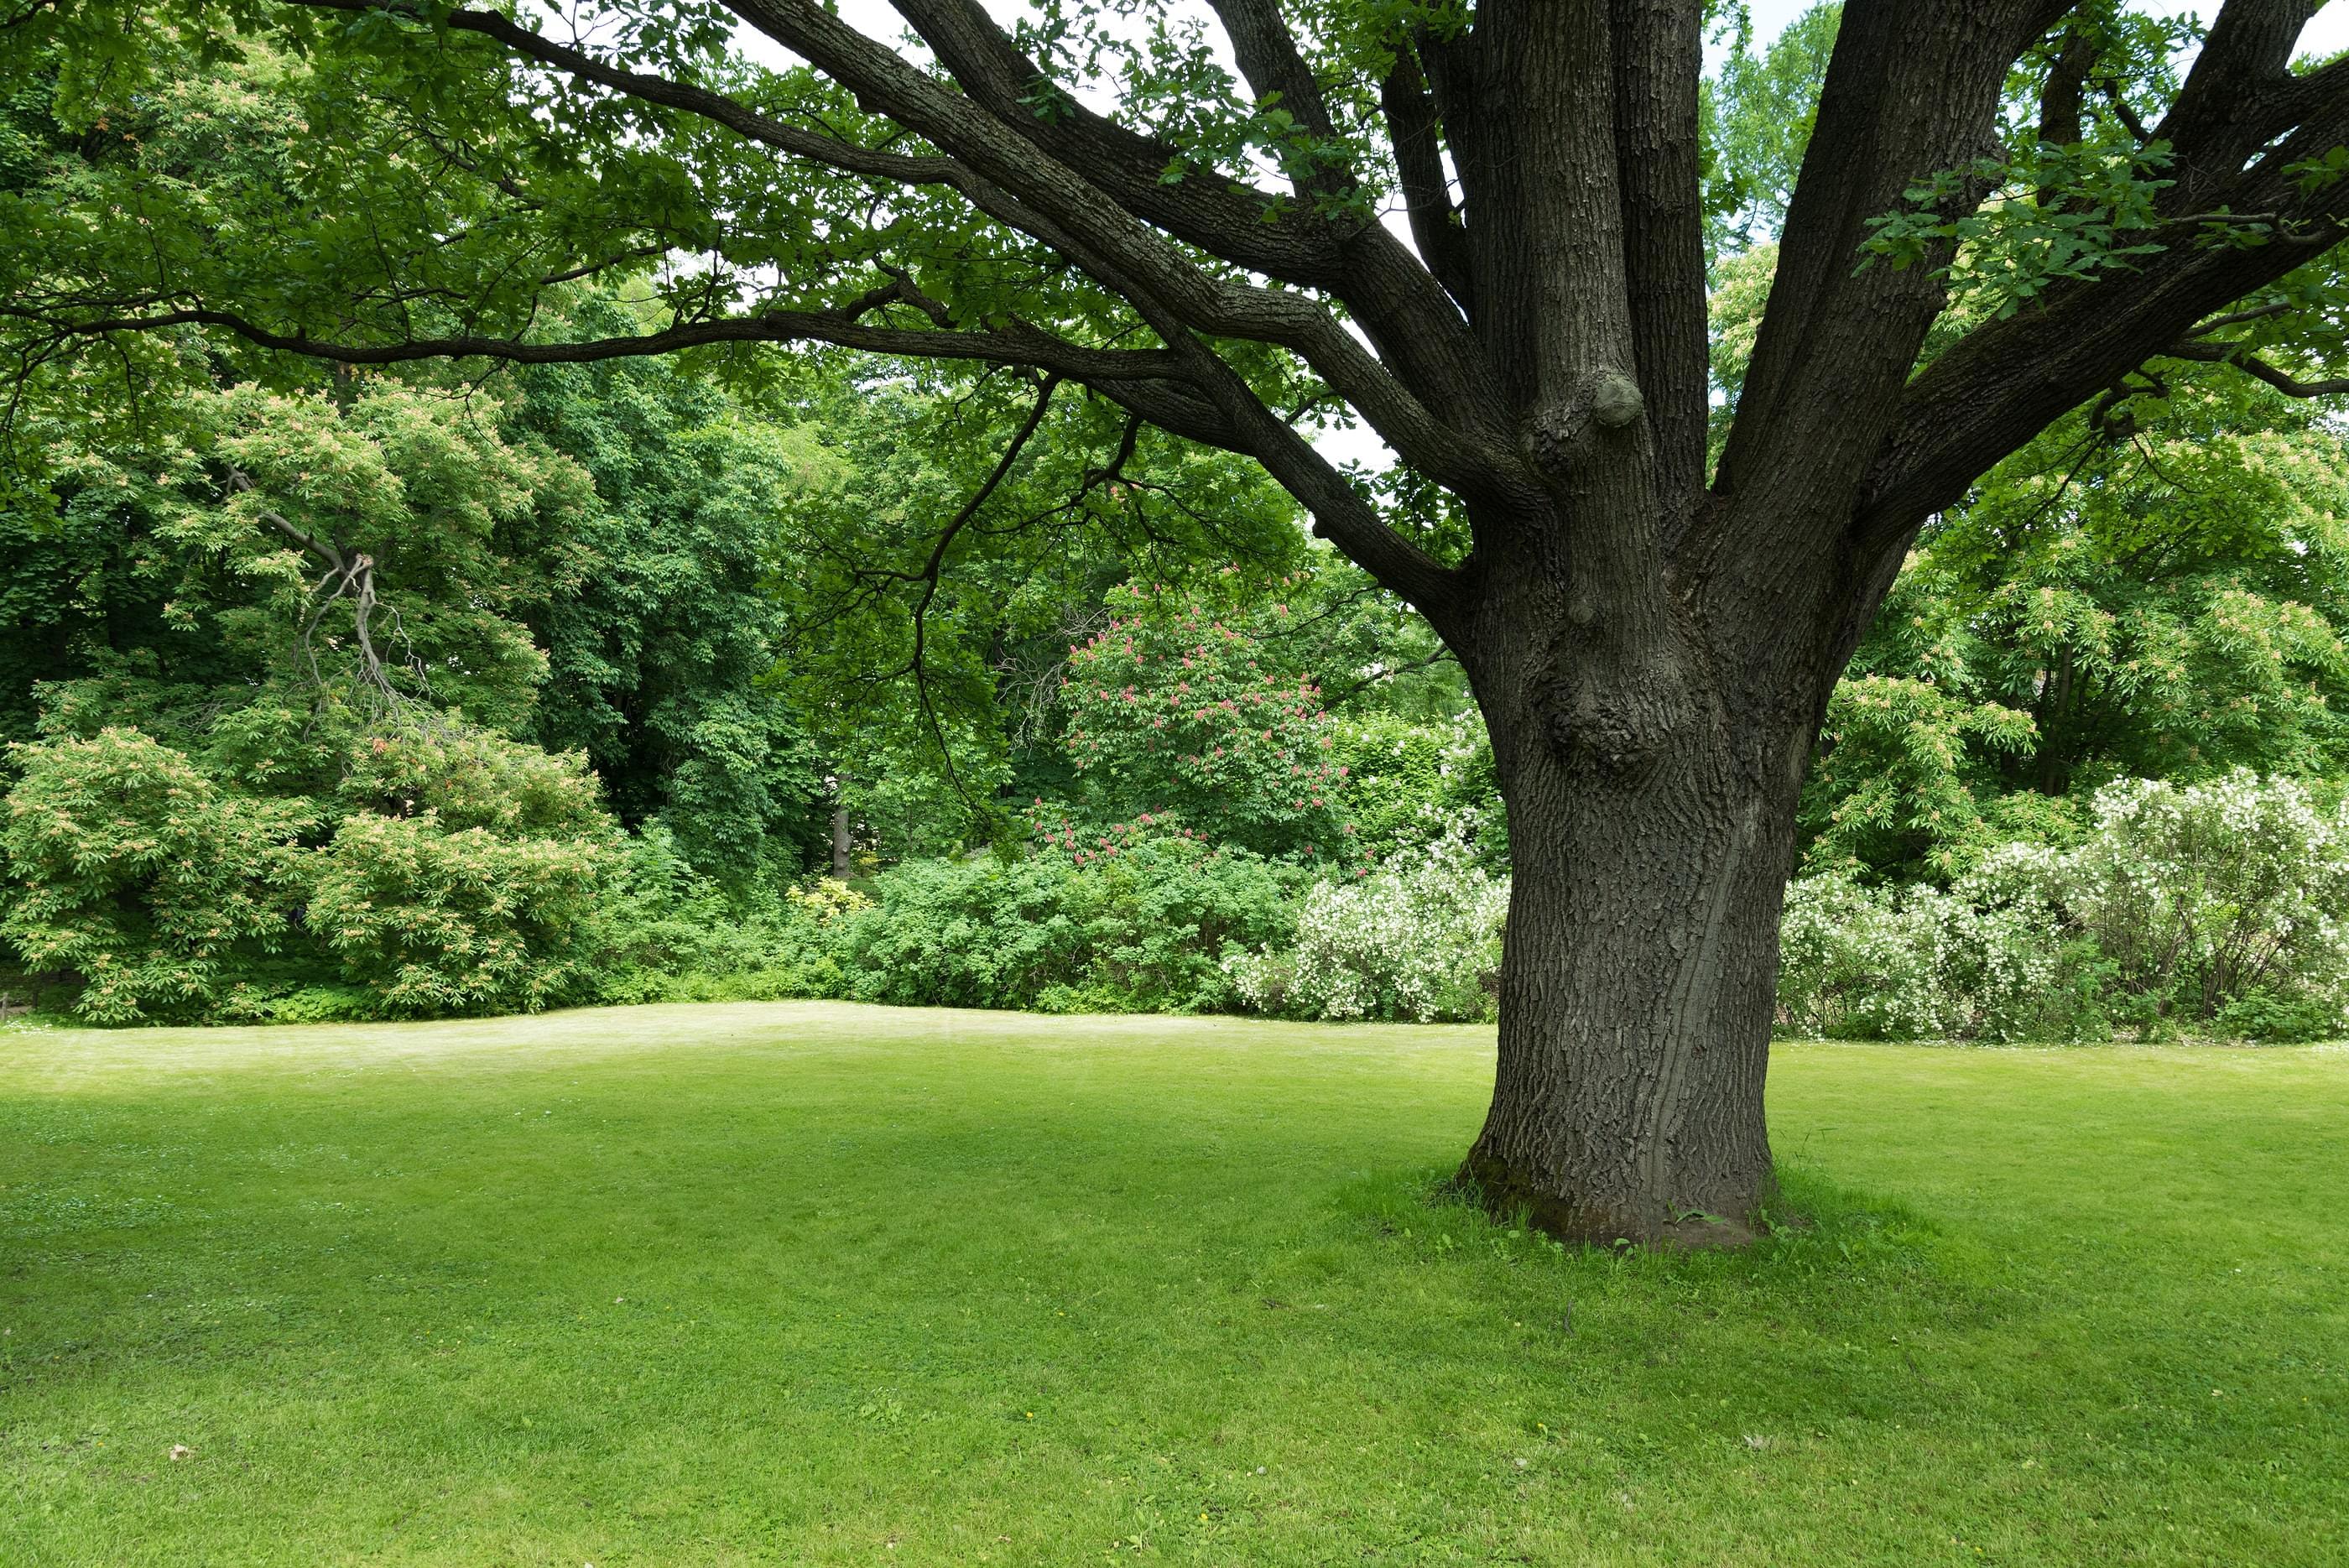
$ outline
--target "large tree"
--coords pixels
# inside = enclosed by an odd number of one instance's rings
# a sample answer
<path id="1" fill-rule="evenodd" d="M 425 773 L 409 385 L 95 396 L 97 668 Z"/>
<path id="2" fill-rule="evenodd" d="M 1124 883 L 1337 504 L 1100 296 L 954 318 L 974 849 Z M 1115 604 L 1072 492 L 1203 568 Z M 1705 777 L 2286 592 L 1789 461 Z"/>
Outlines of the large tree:
<path id="1" fill-rule="evenodd" d="M 1254 458 L 1298 499 L 1323 535 L 1423 615 L 1464 666 L 1491 730 L 1516 868 L 1493 1108 L 1464 1168 L 1488 1198 L 1567 1236 L 1734 1241 L 1772 1176 L 1763 1107 L 1782 890 L 1795 850 L 1796 795 L 1831 688 L 1924 521 L 2047 425 L 2162 357 L 2231 363 L 2288 389 L 2311 390 L 2300 326 L 2338 296 L 2309 281 L 2349 215 L 2349 63 L 2294 72 L 2294 45 L 2317 0 L 2227 0 L 2194 52 L 2158 50 L 2110 0 L 1849 0 L 1783 226 L 1774 283 L 1717 459 L 1713 457 L 1700 113 L 1702 0 L 1209 1 L 1215 16 L 1047 0 L 1009 24 L 977 0 L 893 0 L 909 33 L 893 46 L 812 0 L 613 1 L 571 16 L 419 0 L 15 4 L 16 60 L 48 63 L 88 138 L 86 171 L 0 213 L 17 342 L 36 378 L 155 332 L 193 327 L 357 367 L 445 356 L 534 363 L 760 343 L 812 343 L 1002 368 L 1106 400 L 1137 422 Z M 267 47 L 306 88 L 305 142 L 264 199 L 206 200 L 191 177 L 146 176 L 112 139 L 157 55 Z M 587 270 L 653 265 L 669 315 L 638 334 L 567 342 L 532 329 L 539 295 Z M 1337 410 L 1365 422 L 1401 459 L 1382 484 L 1340 471 L 1299 429 Z M 761 70 L 734 53 L 746 36 L 805 64 Z"/>

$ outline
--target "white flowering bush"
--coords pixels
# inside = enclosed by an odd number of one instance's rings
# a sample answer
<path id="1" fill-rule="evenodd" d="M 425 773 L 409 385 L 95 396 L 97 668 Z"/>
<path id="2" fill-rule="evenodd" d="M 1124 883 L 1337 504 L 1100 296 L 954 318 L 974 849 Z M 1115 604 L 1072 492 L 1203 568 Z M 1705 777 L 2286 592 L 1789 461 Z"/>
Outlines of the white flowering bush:
<path id="1" fill-rule="evenodd" d="M 1782 930 L 1779 1022 L 1789 1032 L 1830 1037 L 2062 1040 L 2106 1036 L 2116 1022 L 2149 1033 L 2205 1033 L 2248 1038 L 2313 1038 L 2349 1033 L 2349 815 L 2321 805 L 2304 784 L 2239 772 L 2201 784 L 2121 780 L 2095 795 L 2088 835 L 2070 849 L 2013 842 L 1988 853 L 1948 890 L 1863 886 L 1837 876 L 1806 877 L 1790 885 Z"/>
<path id="2" fill-rule="evenodd" d="M 1309 1018 L 1425 1022 L 1478 1020 L 1494 1017 L 1509 891 L 1508 879 L 1493 877 L 1478 865 L 1465 814 L 1402 867 L 1367 871 L 1348 881 L 1319 881 L 1308 891 L 1299 910 L 1294 947 L 1232 951 L 1223 967 L 1244 1004 L 1254 1011 Z"/>
<path id="3" fill-rule="evenodd" d="M 2107 1033 L 2093 953 L 2065 933 L 2054 908 L 2033 892 L 1961 885 L 1955 888 L 1866 887 L 1838 876 L 1818 876 L 1791 883 L 1782 922 L 1782 961 L 1778 992 L 1780 1023 L 1793 1033 L 1830 1038 L 2021 1040 L 2077 1039 Z"/>
<path id="4" fill-rule="evenodd" d="M 2132 1021 L 2152 1028 L 2218 1024 L 2222 1033 L 2303 1037 L 2340 1034 L 2349 1023 L 2349 814 L 2321 806 L 2305 784 L 2238 771 L 2223 778 L 2189 786 L 2134 779 L 2107 785 L 2094 799 L 2094 826 L 2083 844 L 2038 868 L 2069 919 L 2110 961 Z"/>

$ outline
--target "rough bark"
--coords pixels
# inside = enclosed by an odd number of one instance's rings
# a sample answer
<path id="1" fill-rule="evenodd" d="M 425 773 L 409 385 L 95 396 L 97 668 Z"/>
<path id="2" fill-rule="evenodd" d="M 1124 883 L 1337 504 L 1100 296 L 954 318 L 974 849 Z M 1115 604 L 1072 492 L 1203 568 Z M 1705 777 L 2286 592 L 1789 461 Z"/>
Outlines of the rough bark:
<path id="1" fill-rule="evenodd" d="M 1461 1174 L 1489 1202 L 1564 1237 L 1706 1245 L 1743 1241 L 1772 1173 L 1762 1106 L 1778 953 L 1777 916 L 1794 851 L 1793 805 L 1834 670 L 1826 651 L 1769 674 L 1766 694 L 1728 662 L 1738 651 L 1679 594 L 1668 569 L 1641 595 L 1554 546 L 1563 531 L 1537 527 L 1522 536 L 1554 543 L 1496 560 L 1479 586 L 1468 668 L 1490 731 L 1508 815 L 1514 880 L 1493 1107 Z"/>

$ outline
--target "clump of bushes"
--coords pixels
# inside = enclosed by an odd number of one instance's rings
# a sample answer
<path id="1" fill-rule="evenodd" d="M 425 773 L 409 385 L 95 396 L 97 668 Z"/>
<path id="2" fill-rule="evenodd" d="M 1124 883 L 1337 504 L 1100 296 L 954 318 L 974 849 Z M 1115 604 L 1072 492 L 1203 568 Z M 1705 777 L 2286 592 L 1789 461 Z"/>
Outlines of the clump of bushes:
<path id="1" fill-rule="evenodd" d="M 1423 851 L 1344 881 L 1318 881 L 1307 891 L 1297 917 L 1294 943 L 1233 953 L 1223 966 L 1241 1002 L 1252 1011 L 1304 1018 L 1424 1022 L 1490 1019 L 1495 1015 L 1509 888 L 1507 879 L 1492 876 L 1479 864 L 1464 823 L 1456 821 Z"/>
<path id="2" fill-rule="evenodd" d="M 10 760 L 21 774 L 0 815 L 0 865 L 11 885 L 0 905 L 0 936 L 33 971 L 73 972 L 83 980 L 76 1009 L 93 1022 L 118 1023 L 203 1011 L 242 965 L 274 952 L 289 939 L 306 860 L 297 843 L 316 815 L 305 803 L 243 799 L 223 794 L 182 755 L 132 729 L 108 729 L 92 737 L 13 748 Z"/>
<path id="3" fill-rule="evenodd" d="M 1799 878 L 1789 886 L 1781 925 L 1782 958 L 1778 989 L 1779 1023 L 1790 1033 L 1807 1037 L 1892 1040 L 1955 1039 L 2062 1041 L 2110 1035 L 2111 1023 L 2104 1009 L 2105 974 L 2091 943 L 2066 940 L 2054 909 L 2030 895 L 1995 896 L 1971 882 L 1947 892 L 1930 887 L 1871 887 L 1830 875 Z"/>
<path id="4" fill-rule="evenodd" d="M 1405 847 L 1352 870 L 1268 857 L 1157 815 L 1084 829 L 1039 805 L 1031 847 L 898 864 L 853 887 L 776 865 L 722 885 L 693 866 L 659 819 L 625 835 L 604 809 L 584 762 L 437 720 L 353 740 L 335 785 L 305 796 L 250 796 L 139 729 L 116 727 L 11 748 L 14 784 L 0 807 L 0 940 L 35 974 L 69 977 L 73 1009 L 97 1023 L 214 1019 L 283 1021 L 524 1011 L 576 1002 L 791 996 L 1040 1011 L 1252 1012 L 1297 1019 L 1423 1021 L 1491 1019 L 1495 1009 L 1510 883 L 1488 868 L 1474 808 L 1385 826 Z M 1983 854 L 1947 888 L 1864 883 L 1842 873 L 1798 877 L 1786 892 L 1777 1022 L 1788 1033 L 1837 1038 L 2051 1041 L 2190 1035 L 2303 1040 L 2349 1032 L 2349 814 L 2297 783 L 2240 773 L 2197 785 L 2125 780 L 2095 795 L 2085 828 L 2065 846 L 2010 843 Z"/>
<path id="5" fill-rule="evenodd" d="M 365 737 L 348 761 L 338 801 L 244 796 L 221 786 L 182 753 L 130 727 L 12 747 L 8 759 L 18 775 L 0 820 L 0 935 L 31 971 L 77 976 L 76 1012 L 102 1024 L 222 1017 L 302 1019 L 529 1010 L 594 996 L 599 946 L 589 939 L 619 861 L 617 830 L 599 808 L 583 761 L 437 723 Z"/>
<path id="6" fill-rule="evenodd" d="M 797 944 L 802 974 L 837 976 L 823 988 L 831 995 L 884 1002 L 1059 1011 L 1230 1011 L 1239 999 L 1220 961 L 1226 951 L 1281 942 L 1292 928 L 1299 872 L 1240 848 L 1218 848 L 1169 833 L 1131 840 L 1115 854 L 1077 854 L 1053 846 L 1026 856 L 907 863 L 873 879 L 870 905 L 820 918 L 802 915 Z"/>
<path id="7" fill-rule="evenodd" d="M 2314 1039 L 2342 1033 L 2349 1020 L 2349 814 L 2321 805 L 2305 784 L 2240 772 L 2200 784 L 2122 780 L 2095 795 L 2086 835 L 2068 848 L 2012 843 L 1991 852 L 1949 888 L 1868 887 L 1832 875 L 1798 879 L 1789 888 L 1778 998 L 1781 1024 L 1792 1032 L 1834 1037 L 2065 1040 L 2108 1037 L 2116 1025 L 2153 1037 L 2197 1033 L 2262 1039 Z"/>

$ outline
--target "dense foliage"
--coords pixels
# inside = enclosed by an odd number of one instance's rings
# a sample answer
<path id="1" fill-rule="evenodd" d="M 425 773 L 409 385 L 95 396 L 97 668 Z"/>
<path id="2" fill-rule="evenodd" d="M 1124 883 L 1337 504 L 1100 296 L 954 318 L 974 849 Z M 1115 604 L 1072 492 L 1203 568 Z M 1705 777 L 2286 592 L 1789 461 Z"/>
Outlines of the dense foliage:
<path id="1" fill-rule="evenodd" d="M 1496 999 L 1509 888 L 1506 877 L 1495 877 L 1478 864 L 1462 823 L 1395 866 L 1358 872 L 1355 879 L 1315 882 L 1297 910 L 1294 943 L 1232 954 L 1225 962 L 1240 999 L 1249 1009 L 1282 1016 L 1418 1022 L 1480 1020 L 1492 1018 Z"/>
<path id="2" fill-rule="evenodd" d="M 2329 1038 L 2349 1028 L 2349 816 L 2291 780 L 2262 781 L 2240 772 L 2198 785 L 2121 780 L 2095 794 L 2088 833 L 2068 850 L 2014 841 L 1987 854 L 1950 888 L 1862 884 L 1833 873 L 1798 879 L 1790 889 L 1779 995 L 1782 1021 L 1799 1033 L 1872 1038 L 2069 1039 L 2108 1036 L 2118 1024 L 2153 1037 L 2211 1033 L 2256 1038 Z"/>

